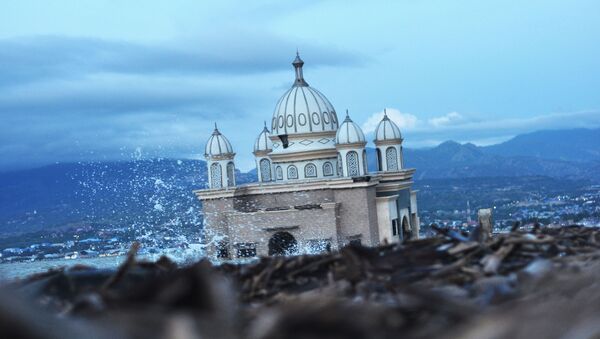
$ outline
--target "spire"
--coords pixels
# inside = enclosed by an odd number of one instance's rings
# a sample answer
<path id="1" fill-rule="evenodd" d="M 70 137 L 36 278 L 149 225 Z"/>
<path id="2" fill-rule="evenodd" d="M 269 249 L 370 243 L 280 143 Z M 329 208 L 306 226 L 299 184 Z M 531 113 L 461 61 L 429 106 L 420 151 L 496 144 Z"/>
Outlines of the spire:
<path id="1" fill-rule="evenodd" d="M 309 86 L 306 82 L 303 77 L 303 73 L 302 68 L 304 64 L 303 60 L 300 58 L 298 50 L 297 50 L 296 54 L 296 58 L 294 60 L 292 64 L 294 66 L 295 70 L 295 77 L 294 86 Z"/>
<path id="2" fill-rule="evenodd" d="M 345 122 L 352 122 L 351 118 L 349 116 L 348 109 L 346 109 L 346 117 L 344 121 Z"/>
<path id="3" fill-rule="evenodd" d="M 267 128 L 266 119 L 264 122 L 264 126 L 263 131 L 265 131 L 269 132 L 269 129 Z"/>
<path id="4" fill-rule="evenodd" d="M 384 109 L 384 115 L 383 120 L 389 120 L 389 117 L 387 115 L 387 111 L 385 107 Z"/>
<path id="5" fill-rule="evenodd" d="M 215 135 L 219 135 L 221 134 L 217 127 L 217 123 L 215 121 L 214 126 L 215 126 L 214 130 L 212 134 Z"/>

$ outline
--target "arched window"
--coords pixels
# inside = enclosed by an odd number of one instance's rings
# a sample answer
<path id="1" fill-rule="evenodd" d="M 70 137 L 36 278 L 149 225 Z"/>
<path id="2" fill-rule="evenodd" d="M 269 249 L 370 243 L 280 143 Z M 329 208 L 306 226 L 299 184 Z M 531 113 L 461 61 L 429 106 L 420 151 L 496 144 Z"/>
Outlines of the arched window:
<path id="1" fill-rule="evenodd" d="M 400 169 L 401 169 L 405 168 L 404 164 L 403 151 L 403 146 L 400 146 Z"/>
<path id="2" fill-rule="evenodd" d="M 210 167 L 211 188 L 221 188 L 222 186 L 222 182 L 221 175 L 222 177 L 221 169 L 221 165 L 218 163 L 212 163 Z"/>
<path id="3" fill-rule="evenodd" d="M 276 169 L 276 179 L 279 180 L 283 180 L 283 172 L 281 166 L 277 166 Z"/>
<path id="4" fill-rule="evenodd" d="M 368 172 L 367 155 L 367 154 L 366 150 L 363 150 L 363 166 L 364 174 L 366 175 Z"/>
<path id="5" fill-rule="evenodd" d="M 331 163 L 331 162 L 326 161 L 323 165 L 323 175 L 326 176 L 333 176 L 333 167 Z"/>
<path id="6" fill-rule="evenodd" d="M 347 165 L 348 176 L 358 176 L 359 174 L 359 165 L 358 156 L 357 152 L 353 151 L 349 151 L 346 155 L 346 159 Z"/>
<path id="7" fill-rule="evenodd" d="M 404 240 L 408 240 L 412 238 L 412 230 L 410 226 L 409 222 L 406 216 L 404 216 L 402 222 L 402 226 L 403 238 Z"/>
<path id="8" fill-rule="evenodd" d="M 338 151 L 337 158 L 337 175 L 339 176 L 343 176 L 343 167 L 341 154 Z"/>
<path id="9" fill-rule="evenodd" d="M 304 176 L 307 178 L 317 177 L 317 170 L 316 166 L 312 163 L 308 163 L 304 168 Z"/>
<path id="10" fill-rule="evenodd" d="M 233 162 L 229 162 L 227 165 L 227 175 L 228 183 L 227 183 L 229 187 L 235 186 L 235 167 Z"/>
<path id="11" fill-rule="evenodd" d="M 386 149 L 386 154 L 387 170 L 390 171 L 397 171 L 398 169 L 398 160 L 397 151 L 395 147 L 391 146 Z"/>
<path id="12" fill-rule="evenodd" d="M 287 178 L 290 179 L 298 179 L 298 171 L 296 166 L 292 165 L 290 165 L 287 170 Z"/>
<path id="13" fill-rule="evenodd" d="M 271 162 L 267 159 L 262 158 L 259 163 L 260 167 L 261 179 L 262 182 L 267 182 L 271 181 Z"/>
<path id="14" fill-rule="evenodd" d="M 381 151 L 378 147 L 376 150 L 377 164 L 378 167 L 377 168 L 378 171 L 383 171 L 382 156 Z"/>

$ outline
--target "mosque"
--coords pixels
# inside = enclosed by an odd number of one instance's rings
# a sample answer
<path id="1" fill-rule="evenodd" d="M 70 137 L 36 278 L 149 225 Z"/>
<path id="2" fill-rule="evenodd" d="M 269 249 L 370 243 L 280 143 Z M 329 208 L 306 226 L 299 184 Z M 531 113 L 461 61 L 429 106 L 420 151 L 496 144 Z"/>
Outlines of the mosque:
<path id="1" fill-rule="evenodd" d="M 303 76 L 303 61 L 298 54 L 292 64 L 295 70 L 295 79 L 292 87 L 283 94 L 276 104 L 269 128 L 265 125 L 255 141 L 253 153 L 256 160 L 258 182 L 241 185 L 235 183 L 235 153 L 229 141 L 216 127 L 204 147 L 208 170 L 208 188 L 194 191 L 203 206 L 205 239 L 209 255 L 216 258 L 228 259 L 272 255 L 334 251 L 350 243 L 372 246 L 417 237 L 419 233 L 419 222 L 416 194 L 412 189 L 412 180 L 415 169 L 404 168 L 402 137 L 399 127 L 385 114 L 374 132 L 378 170 L 370 173 L 367 164 L 366 139 L 360 127 L 346 114 L 345 119 L 340 123 L 333 105 L 323 94 L 306 82 Z"/>

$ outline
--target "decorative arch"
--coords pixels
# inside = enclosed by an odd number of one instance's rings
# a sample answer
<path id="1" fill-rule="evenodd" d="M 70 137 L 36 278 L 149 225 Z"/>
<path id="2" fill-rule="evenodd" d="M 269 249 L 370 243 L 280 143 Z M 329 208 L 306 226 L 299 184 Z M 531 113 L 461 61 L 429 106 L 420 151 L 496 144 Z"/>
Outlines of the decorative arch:
<path id="1" fill-rule="evenodd" d="M 279 180 L 283 180 L 283 171 L 281 166 L 277 166 L 275 171 L 276 173 L 276 179 Z"/>
<path id="2" fill-rule="evenodd" d="M 322 120 L 324 124 L 329 124 L 330 122 L 329 115 L 327 111 L 324 111 L 322 115 Z"/>
<path id="3" fill-rule="evenodd" d="M 358 176 L 360 175 L 359 166 L 358 153 L 355 151 L 348 151 L 346 155 L 346 159 L 348 176 L 352 177 L 354 176 Z"/>
<path id="4" fill-rule="evenodd" d="M 210 167 L 211 188 L 221 188 L 222 186 L 222 172 L 221 165 L 218 163 L 212 163 Z"/>
<path id="5" fill-rule="evenodd" d="M 271 181 L 271 164 L 270 160 L 264 158 L 260 160 L 259 164 L 260 168 L 261 178 L 260 178 L 262 182 L 267 182 Z"/>
<path id="6" fill-rule="evenodd" d="M 309 163 L 305 165 L 304 170 L 304 175 L 306 178 L 310 178 L 317 177 L 317 169 L 314 163 Z"/>
<path id="7" fill-rule="evenodd" d="M 397 171 L 398 169 L 398 160 L 397 149 L 393 146 L 391 146 L 386 149 L 386 156 L 387 170 L 390 171 Z"/>
<path id="8" fill-rule="evenodd" d="M 298 250 L 297 242 L 293 235 L 289 232 L 281 231 L 273 234 L 268 243 L 268 253 L 270 256 L 279 255 L 290 255 L 296 253 Z"/>
<path id="9" fill-rule="evenodd" d="M 229 162 L 227 165 L 227 181 L 228 179 L 227 185 L 230 187 L 235 186 L 235 167 L 233 162 Z"/>
<path id="10" fill-rule="evenodd" d="M 405 168 L 404 164 L 403 151 L 403 146 L 400 146 L 400 169 L 401 169 Z"/>
<path id="11" fill-rule="evenodd" d="M 403 239 L 406 240 L 410 240 L 412 237 L 412 232 L 407 216 L 405 215 L 402 220 L 402 225 Z"/>
<path id="12" fill-rule="evenodd" d="M 290 179 L 298 179 L 298 171 L 296 166 L 292 165 L 289 165 L 287 169 L 287 178 Z"/>
<path id="13" fill-rule="evenodd" d="M 328 161 L 323 164 L 323 175 L 326 176 L 333 176 L 333 164 L 332 166 L 331 162 Z"/>

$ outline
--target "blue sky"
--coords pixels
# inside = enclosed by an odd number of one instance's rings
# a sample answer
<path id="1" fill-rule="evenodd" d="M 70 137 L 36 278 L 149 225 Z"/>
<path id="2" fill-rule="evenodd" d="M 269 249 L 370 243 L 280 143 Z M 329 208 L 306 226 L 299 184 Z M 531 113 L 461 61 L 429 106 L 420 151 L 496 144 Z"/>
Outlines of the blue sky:
<path id="1" fill-rule="evenodd" d="M 293 82 L 293 70 L 290 64 L 298 47 L 305 62 L 305 79 L 327 96 L 341 116 L 346 108 L 367 133 L 371 132 L 385 107 L 402 129 L 407 147 L 432 146 L 449 139 L 483 145 L 502 141 L 514 135 L 535 130 L 600 126 L 600 1 L 460 1 L 215 1 L 46 1 L 17 1 L 0 3 L 0 170 L 36 166 L 56 162 L 162 156 L 199 158 L 215 120 L 236 148 L 238 167 L 245 171 L 253 166 L 251 147 L 265 120 L 270 120 L 277 99 Z"/>

